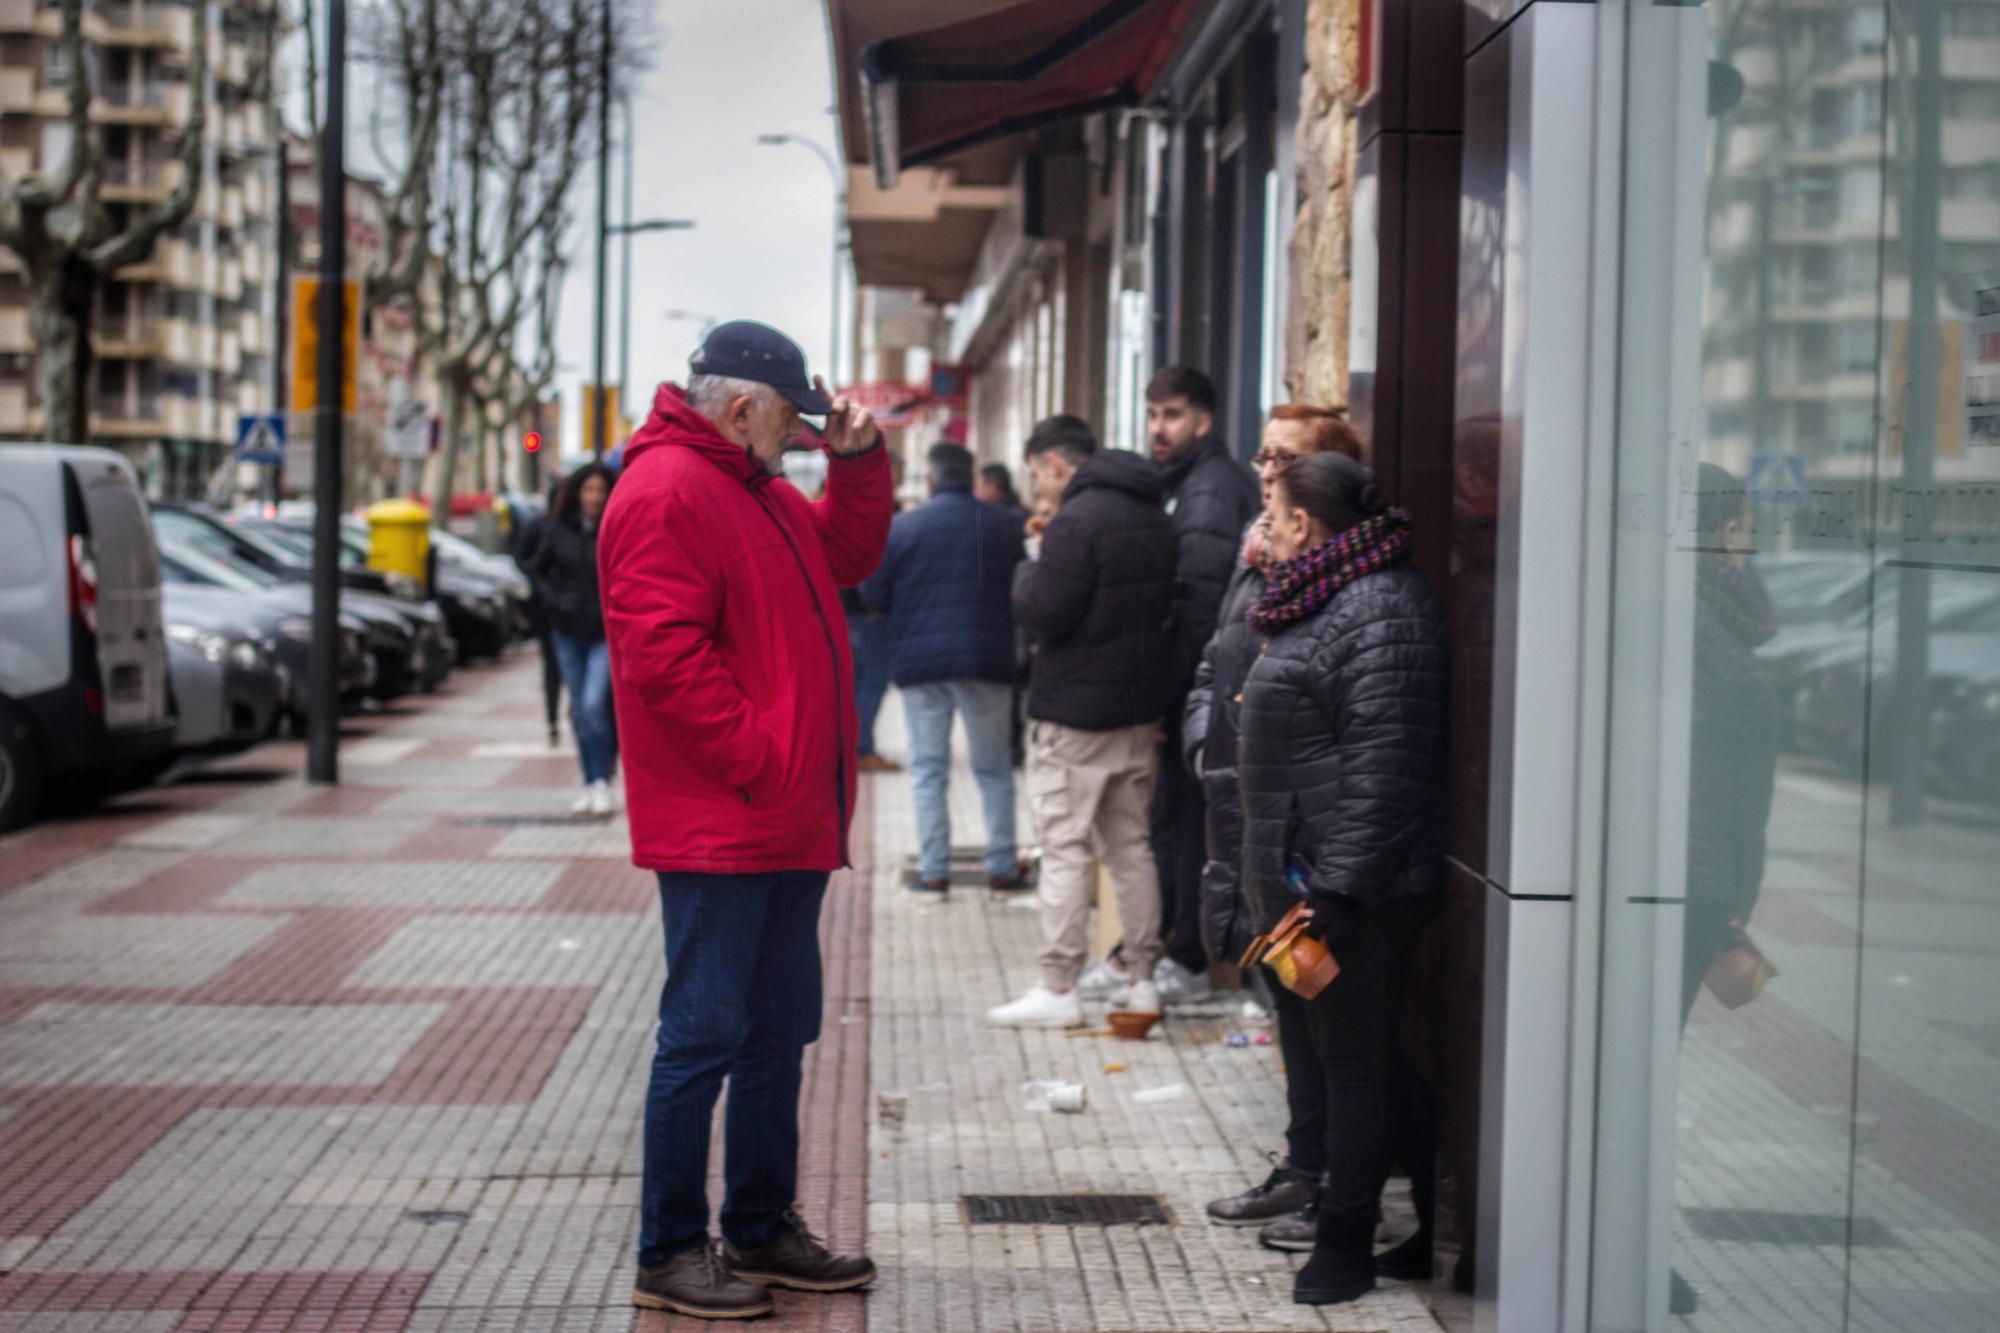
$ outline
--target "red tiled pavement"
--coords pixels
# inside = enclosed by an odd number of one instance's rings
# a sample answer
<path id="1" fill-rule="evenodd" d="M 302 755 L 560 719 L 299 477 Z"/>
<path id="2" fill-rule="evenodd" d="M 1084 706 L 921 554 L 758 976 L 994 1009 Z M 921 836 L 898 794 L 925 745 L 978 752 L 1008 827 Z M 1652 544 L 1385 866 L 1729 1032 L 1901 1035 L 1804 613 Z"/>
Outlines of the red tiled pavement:
<path id="1" fill-rule="evenodd" d="M 275 917 L 277 929 L 199 985 L 20 985 L 0 970 L 0 1028 L 38 1004 L 147 1003 L 208 1006 L 443 1005 L 381 1083 L 364 1086 L 9 1086 L 0 1071 L 0 1247 L 13 1237 L 47 1238 L 97 1200 L 194 1111 L 243 1107 L 524 1106 L 535 1100 L 578 1032 L 605 978 L 588 984 L 349 986 L 344 981 L 415 918 L 499 912 L 488 906 L 411 909 L 354 905 L 280 909 L 229 907 L 227 915 Z M 234 1272 L 0 1272 L 0 1311 L 183 1311 L 182 1330 L 402 1329 L 431 1275 L 425 1271 L 240 1273 Z M 843 1248 L 864 1243 L 866 1162 L 869 802 L 865 796 L 855 824 L 860 873 L 839 875 L 821 926 L 826 966 L 826 1022 L 804 1070 L 801 1190 L 813 1223 Z M 182 814 L 198 813 L 270 782 L 275 767 L 295 771 L 303 747 L 283 741 L 219 766 L 193 781 L 126 799 L 96 816 L 52 824 L 0 841 L 0 895 Z M 139 915 L 197 921 L 244 878 L 277 858 L 231 855 L 226 839 L 77 910 L 78 921 Z M 575 857 L 539 902 L 513 912 L 643 916 L 651 910 L 649 879 L 620 860 Z M 393 853 L 395 861 L 479 862 L 508 831 L 502 826 L 441 819 Z M 375 785 L 310 792 L 284 803 L 285 818 L 363 817 L 392 810 L 400 789 Z M 863 1297 L 782 1296 L 777 1328 L 860 1329 Z M 523 760 L 507 772 L 506 786 L 569 785 L 576 780 L 573 759 Z M 356 720 L 353 736 L 384 735 L 431 705 L 420 700 L 406 711 Z M 471 745 L 429 740 L 408 757 L 424 764 L 470 755 Z M 633 1315 L 649 1331 L 683 1323 Z M 366 882 L 370 859 L 351 860 L 357 884 Z M 512 713 L 503 705 L 484 714 L 504 728 Z M 636 1163 L 626 1163 L 624 1180 L 635 1192 Z M 284 860 L 334 860 L 309 854 Z"/>

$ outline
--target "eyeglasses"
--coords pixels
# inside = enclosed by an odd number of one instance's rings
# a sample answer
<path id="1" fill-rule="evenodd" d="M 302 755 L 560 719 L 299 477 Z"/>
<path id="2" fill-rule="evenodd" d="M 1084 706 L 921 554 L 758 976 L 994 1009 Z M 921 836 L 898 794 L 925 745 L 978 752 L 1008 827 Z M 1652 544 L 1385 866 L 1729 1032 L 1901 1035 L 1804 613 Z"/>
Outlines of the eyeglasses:
<path id="1" fill-rule="evenodd" d="M 1289 451 L 1276 451 L 1265 449 L 1251 456 L 1250 461 L 1255 468 L 1262 468 L 1272 466 L 1281 466 L 1296 460 L 1300 455 Z"/>

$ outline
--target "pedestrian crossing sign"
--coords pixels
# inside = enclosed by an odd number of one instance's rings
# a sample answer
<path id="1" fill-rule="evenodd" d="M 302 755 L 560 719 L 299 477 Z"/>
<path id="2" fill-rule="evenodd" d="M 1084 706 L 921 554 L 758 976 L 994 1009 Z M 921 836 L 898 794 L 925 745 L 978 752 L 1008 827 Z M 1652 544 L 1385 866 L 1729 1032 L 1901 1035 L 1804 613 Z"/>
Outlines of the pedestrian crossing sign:
<path id="1" fill-rule="evenodd" d="M 238 462 L 282 466 L 285 460 L 287 421 L 283 414 L 244 414 L 239 417 L 235 454 Z"/>

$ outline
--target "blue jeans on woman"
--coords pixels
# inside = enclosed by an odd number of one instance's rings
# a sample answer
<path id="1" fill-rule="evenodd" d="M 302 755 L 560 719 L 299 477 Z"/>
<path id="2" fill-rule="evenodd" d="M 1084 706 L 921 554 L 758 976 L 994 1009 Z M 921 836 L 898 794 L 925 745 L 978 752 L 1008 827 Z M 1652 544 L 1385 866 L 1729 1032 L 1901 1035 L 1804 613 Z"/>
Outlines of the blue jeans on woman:
<path id="1" fill-rule="evenodd" d="M 611 780 L 614 745 L 611 696 L 611 678 L 608 645 L 604 639 L 584 639 L 555 632 L 552 636 L 562 681 L 571 699 L 572 722 L 577 742 L 584 783 Z"/>
<path id="2" fill-rule="evenodd" d="M 646 1101 L 638 1263 L 649 1268 L 707 1241 L 710 1216 L 707 1180 L 714 1106 L 726 1076 L 723 1237 L 739 1251 L 758 1248 L 775 1239 L 796 1199 L 802 1053 L 820 1034 L 823 1001 L 818 922 L 829 875 L 823 871 L 733 875 L 660 872 L 658 876 L 668 975 L 660 999 L 657 1044 Z"/>

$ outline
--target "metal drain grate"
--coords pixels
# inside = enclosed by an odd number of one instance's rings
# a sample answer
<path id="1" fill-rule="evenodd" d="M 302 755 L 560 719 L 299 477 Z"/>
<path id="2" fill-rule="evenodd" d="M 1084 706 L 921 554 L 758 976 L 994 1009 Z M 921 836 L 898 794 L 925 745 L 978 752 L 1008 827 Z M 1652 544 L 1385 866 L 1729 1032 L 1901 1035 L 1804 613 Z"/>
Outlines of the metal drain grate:
<path id="1" fill-rule="evenodd" d="M 961 1197 L 968 1223 L 1079 1226 L 1133 1225 L 1172 1225 L 1172 1217 L 1159 1196 L 1143 1194 L 967 1195 Z"/>
<path id="2" fill-rule="evenodd" d="M 1706 1239 L 1791 1246 L 1853 1246 L 1857 1248 L 1887 1248 L 1901 1245 L 1892 1232 L 1879 1221 L 1865 1217 L 1850 1218 L 1839 1214 L 1795 1213 L 1755 1210 L 1696 1208 L 1683 1210 L 1692 1230 Z"/>
<path id="3" fill-rule="evenodd" d="M 472 1218 L 469 1212 L 454 1210 L 411 1210 L 405 1212 L 404 1216 L 408 1220 L 426 1225 L 463 1224 Z"/>

